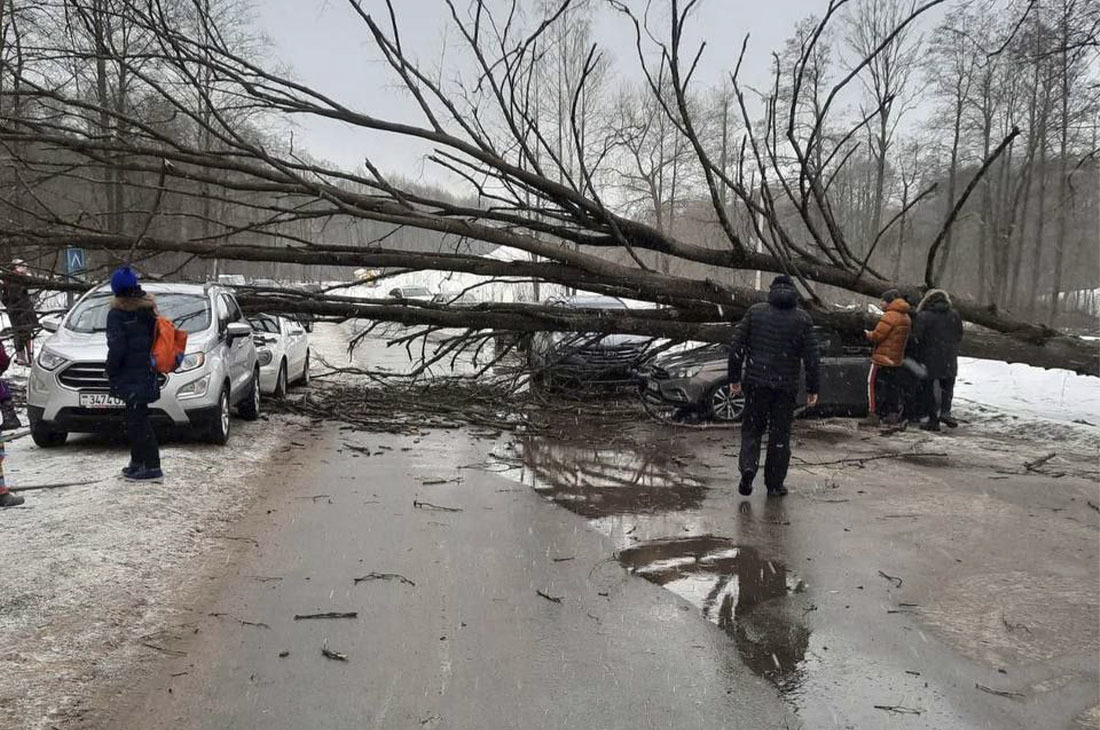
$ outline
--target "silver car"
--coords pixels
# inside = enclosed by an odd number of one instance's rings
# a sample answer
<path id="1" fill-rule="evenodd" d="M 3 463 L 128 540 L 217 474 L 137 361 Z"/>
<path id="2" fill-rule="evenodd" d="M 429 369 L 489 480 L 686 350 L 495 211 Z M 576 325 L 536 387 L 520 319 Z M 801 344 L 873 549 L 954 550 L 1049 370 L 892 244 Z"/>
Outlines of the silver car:
<path id="1" fill-rule="evenodd" d="M 155 426 L 182 427 L 194 430 L 213 443 L 226 444 L 230 434 L 230 409 L 235 406 L 240 417 L 248 421 L 260 417 L 259 367 L 251 327 L 230 290 L 217 285 L 149 283 L 142 287 L 156 298 L 158 311 L 189 334 L 185 357 L 175 372 L 160 376 L 161 396 L 149 409 Z M 107 285 L 101 285 L 86 293 L 54 327 L 55 333 L 43 343 L 34 361 L 27 391 L 28 412 L 33 440 L 41 447 L 63 446 L 70 432 L 90 433 L 116 431 L 122 426 L 124 403 L 110 395 L 105 369 L 107 351 L 106 322 L 112 296 Z"/>

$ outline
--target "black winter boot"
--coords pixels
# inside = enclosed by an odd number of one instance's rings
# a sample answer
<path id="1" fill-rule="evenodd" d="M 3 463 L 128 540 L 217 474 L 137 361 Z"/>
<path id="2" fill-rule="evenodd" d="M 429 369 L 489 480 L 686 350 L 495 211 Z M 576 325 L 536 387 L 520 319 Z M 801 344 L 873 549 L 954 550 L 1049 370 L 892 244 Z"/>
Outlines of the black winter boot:
<path id="1" fill-rule="evenodd" d="M 23 497 L 10 492 L 6 492 L 0 495 L 0 508 L 10 507 L 22 505 L 25 501 Z"/>
<path id="2" fill-rule="evenodd" d="M 2 415 L 2 421 L 0 421 L 0 431 L 8 431 L 20 429 L 22 425 L 16 413 L 13 401 L 10 398 L 0 402 L 0 415 Z"/>
<path id="3" fill-rule="evenodd" d="M 742 473 L 742 474 L 738 490 L 742 496 L 748 496 L 752 494 L 753 488 L 753 481 L 755 476 L 755 472 L 747 471 Z"/>

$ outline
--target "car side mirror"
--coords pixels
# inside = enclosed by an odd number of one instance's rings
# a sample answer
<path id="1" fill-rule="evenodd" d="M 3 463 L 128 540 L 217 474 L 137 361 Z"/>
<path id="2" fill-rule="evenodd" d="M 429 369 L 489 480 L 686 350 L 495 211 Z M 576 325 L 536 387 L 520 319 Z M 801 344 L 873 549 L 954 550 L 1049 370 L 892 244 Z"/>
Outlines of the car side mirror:
<path id="1" fill-rule="evenodd" d="M 253 333 L 251 326 L 245 323 L 237 322 L 228 323 L 226 330 L 227 339 L 232 342 L 238 339 L 251 337 Z"/>
<path id="2" fill-rule="evenodd" d="M 48 332 L 56 333 L 60 327 L 61 321 L 61 317 L 56 316 L 44 317 L 40 322 L 42 329 Z"/>

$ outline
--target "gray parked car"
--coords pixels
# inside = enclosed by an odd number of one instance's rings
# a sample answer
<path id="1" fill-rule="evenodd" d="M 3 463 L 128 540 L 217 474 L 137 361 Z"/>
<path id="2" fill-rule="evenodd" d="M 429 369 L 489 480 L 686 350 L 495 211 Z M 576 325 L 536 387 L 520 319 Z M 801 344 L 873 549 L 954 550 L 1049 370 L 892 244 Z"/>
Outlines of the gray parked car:
<path id="1" fill-rule="evenodd" d="M 728 348 L 724 345 L 713 344 L 656 357 L 640 374 L 641 395 L 648 408 L 661 414 L 681 418 L 699 418 L 727 422 L 740 421 L 744 408 L 744 395 L 734 396 L 729 389 L 728 364 Z M 865 415 L 867 411 L 867 379 L 870 350 L 865 344 L 847 342 L 839 334 L 820 328 L 814 328 L 821 353 L 821 390 L 819 402 L 815 412 L 854 415 Z M 799 405 L 805 405 L 804 383 L 799 392 Z"/>
<path id="2" fill-rule="evenodd" d="M 231 291 L 219 285 L 148 283 L 142 287 L 157 299 L 158 311 L 189 335 L 184 360 L 174 372 L 160 376 L 161 396 L 149 408 L 154 425 L 191 428 L 213 443 L 224 444 L 229 440 L 231 408 L 236 407 L 239 417 L 250 421 L 260 416 L 260 372 L 252 329 Z M 33 441 L 42 448 L 63 446 L 69 433 L 116 433 L 122 426 L 124 403 L 110 395 L 105 368 L 107 354 L 106 321 L 112 297 L 109 287 L 103 284 L 86 293 L 62 319 L 54 334 L 41 347 L 33 365 L 27 391 L 27 403 Z"/>

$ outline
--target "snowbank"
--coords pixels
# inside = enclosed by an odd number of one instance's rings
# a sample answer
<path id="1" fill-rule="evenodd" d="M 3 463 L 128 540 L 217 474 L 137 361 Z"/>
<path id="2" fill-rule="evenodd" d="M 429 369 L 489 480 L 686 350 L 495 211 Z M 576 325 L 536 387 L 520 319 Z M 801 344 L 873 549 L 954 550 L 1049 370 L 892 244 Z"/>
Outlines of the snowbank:
<path id="1" fill-rule="evenodd" d="M 957 400 L 985 405 L 1021 418 L 1100 425 L 1100 378 L 1078 375 L 1066 370 L 1047 370 L 1026 365 L 971 358 L 960 358 L 958 379 L 955 392 Z"/>
<path id="2" fill-rule="evenodd" d="M 119 479 L 118 470 L 129 459 L 124 445 L 83 436 L 62 449 L 40 450 L 27 437 L 8 444 L 4 469 L 13 488 L 77 482 L 76 486 L 25 492 L 26 505 L 0 512 L 0 543 L 5 547 L 0 574 L 0 727 L 48 728 L 79 714 L 82 701 L 98 682 L 118 676 L 140 657 L 155 653 L 159 635 L 179 613 L 178 596 L 201 585 L 202 576 L 184 570 L 196 557 L 233 545 L 229 523 L 243 510 L 261 483 L 262 470 L 300 428 L 285 419 L 247 423 L 235 420 L 231 444 L 225 448 L 196 443 L 171 443 L 162 452 L 167 476 L 163 484 L 132 484 Z"/>

